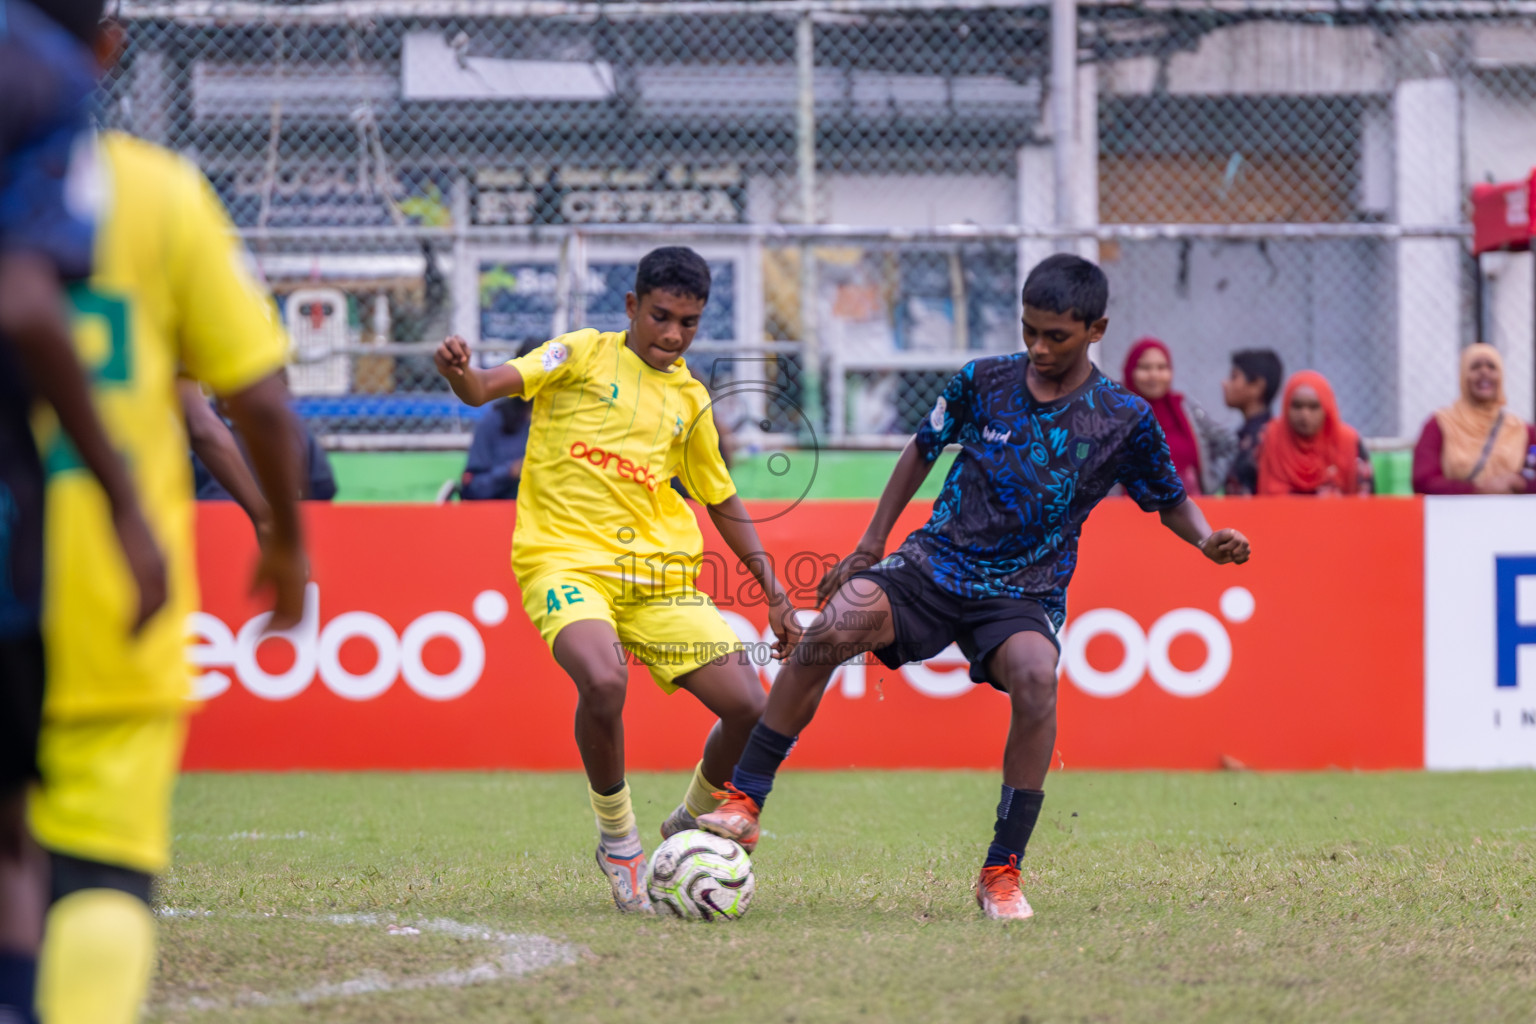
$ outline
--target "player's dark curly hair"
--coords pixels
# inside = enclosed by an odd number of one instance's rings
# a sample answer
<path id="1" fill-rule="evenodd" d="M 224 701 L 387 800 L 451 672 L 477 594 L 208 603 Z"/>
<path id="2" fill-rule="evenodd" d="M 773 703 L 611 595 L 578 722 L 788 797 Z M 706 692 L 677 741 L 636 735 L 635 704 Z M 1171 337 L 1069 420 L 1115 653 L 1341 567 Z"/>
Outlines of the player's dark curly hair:
<path id="1" fill-rule="evenodd" d="M 1262 380 L 1264 384 L 1264 404 L 1270 405 L 1279 391 L 1283 380 L 1283 367 L 1279 356 L 1271 349 L 1248 349 L 1235 351 L 1231 355 L 1231 364 L 1250 380 Z"/>
<path id="2" fill-rule="evenodd" d="M 1095 263 L 1074 255 L 1059 253 L 1044 259 L 1030 271 L 1022 291 L 1022 300 L 1024 305 L 1051 312 L 1069 314 L 1086 324 L 1093 324 L 1105 315 L 1108 298 L 1108 282 L 1104 273 Z"/>
<path id="3" fill-rule="evenodd" d="M 707 302 L 710 296 L 711 276 L 707 263 L 701 256 L 690 248 L 679 246 L 667 246 L 652 250 L 641 259 L 637 271 L 634 289 L 637 299 L 653 291 L 661 290 Z"/>

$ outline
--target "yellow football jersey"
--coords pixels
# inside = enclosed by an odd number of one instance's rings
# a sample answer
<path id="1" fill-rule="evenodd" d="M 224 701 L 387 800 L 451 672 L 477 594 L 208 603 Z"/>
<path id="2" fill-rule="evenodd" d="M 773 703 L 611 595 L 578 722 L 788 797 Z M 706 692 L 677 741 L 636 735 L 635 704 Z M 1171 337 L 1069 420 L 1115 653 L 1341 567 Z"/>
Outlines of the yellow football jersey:
<path id="1" fill-rule="evenodd" d="M 137 596 L 112 527 L 106 496 L 48 415 L 38 415 L 38 439 L 48 470 L 43 627 L 49 664 L 44 716 L 57 718 L 181 707 L 190 693 L 184 624 L 198 602 L 194 563 L 192 483 L 183 413 L 176 392 L 177 367 L 221 393 L 238 392 L 281 368 L 288 345 L 269 298 L 248 271 L 232 225 L 208 182 L 190 162 L 167 150 L 114 132 L 99 141 L 100 176 L 104 191 L 91 279 L 72 291 L 77 352 L 92 377 L 96 407 L 114 444 L 127 460 L 147 518 L 167 559 L 169 602 L 136 638 L 128 635 Z"/>
<path id="2" fill-rule="evenodd" d="M 512 560 L 517 578 L 525 581 L 551 569 L 572 569 L 630 578 L 642 585 L 663 567 L 690 564 L 702 553 L 702 538 L 692 511 L 669 483 L 676 474 L 693 495 L 707 504 L 722 503 L 737 492 L 722 457 L 708 390 L 692 376 L 681 357 L 666 370 L 652 368 L 625 344 L 626 332 L 602 333 L 589 329 L 566 334 L 511 362 L 525 380 L 523 396 L 532 403 L 530 433 L 519 491 Z"/>

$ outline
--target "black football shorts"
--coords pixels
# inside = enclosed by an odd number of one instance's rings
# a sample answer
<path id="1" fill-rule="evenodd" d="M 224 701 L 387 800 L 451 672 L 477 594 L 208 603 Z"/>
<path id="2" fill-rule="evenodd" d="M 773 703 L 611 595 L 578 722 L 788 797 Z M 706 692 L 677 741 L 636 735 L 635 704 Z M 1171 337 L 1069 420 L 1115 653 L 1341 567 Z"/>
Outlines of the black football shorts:
<path id="1" fill-rule="evenodd" d="M 852 579 L 868 580 L 883 589 L 892 608 L 895 642 L 889 646 L 872 652 L 888 669 L 931 658 L 956 642 L 969 661 L 971 681 L 1001 687 L 987 676 L 986 665 L 992 653 L 1013 634 L 1032 631 L 1044 635 L 1060 650 L 1056 632 L 1042 604 L 1031 599 L 1003 597 L 973 598 L 958 596 L 938 586 L 926 572 L 898 553 L 871 567 L 853 574 Z"/>

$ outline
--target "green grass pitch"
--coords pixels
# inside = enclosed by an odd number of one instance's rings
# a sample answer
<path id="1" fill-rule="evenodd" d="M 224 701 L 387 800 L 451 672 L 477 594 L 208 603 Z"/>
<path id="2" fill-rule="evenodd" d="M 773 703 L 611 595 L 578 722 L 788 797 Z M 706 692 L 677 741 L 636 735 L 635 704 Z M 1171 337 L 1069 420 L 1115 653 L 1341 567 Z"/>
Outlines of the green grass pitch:
<path id="1" fill-rule="evenodd" d="M 161 889 L 161 966 L 148 1013 L 150 1021 L 206 1022 L 841 1021 L 1531 1021 L 1536 1010 L 1536 783 L 1531 774 L 1191 774 L 1066 772 L 1054 776 L 1024 871 L 1035 920 L 1003 926 L 981 919 L 969 891 L 990 833 L 997 777 L 963 772 L 815 773 L 789 770 L 767 810 L 754 907 L 741 922 L 716 926 L 619 916 L 592 861 L 593 835 L 581 777 L 569 774 L 191 775 L 178 790 L 174 865 Z M 647 843 L 686 783 L 683 774 L 631 777 Z"/>

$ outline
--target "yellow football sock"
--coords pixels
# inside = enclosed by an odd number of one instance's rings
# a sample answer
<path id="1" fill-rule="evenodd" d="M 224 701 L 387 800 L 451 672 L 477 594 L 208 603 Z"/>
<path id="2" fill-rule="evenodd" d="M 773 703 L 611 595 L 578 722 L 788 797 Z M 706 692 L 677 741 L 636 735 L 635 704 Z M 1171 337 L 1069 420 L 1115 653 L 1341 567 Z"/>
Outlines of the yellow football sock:
<path id="1" fill-rule="evenodd" d="M 611 795 L 603 795 L 589 788 L 589 798 L 596 817 L 599 829 L 604 835 L 620 838 L 627 836 L 636 829 L 636 820 L 632 806 L 630 790 L 626 781 L 618 793 Z"/>
<path id="2" fill-rule="evenodd" d="M 684 798 L 684 805 L 689 814 L 696 816 L 715 810 L 722 802 L 711 795 L 722 790 L 723 786 L 710 783 L 703 774 L 702 759 L 696 767 Z"/>
<path id="3" fill-rule="evenodd" d="M 88 889 L 74 892 L 55 903 L 48 915 L 38 972 L 37 999 L 40 1018 L 48 1024 L 132 1024 L 139 1019 L 141 1005 L 146 997 L 155 962 L 155 922 L 149 907 L 132 895 L 114 889 Z"/>

